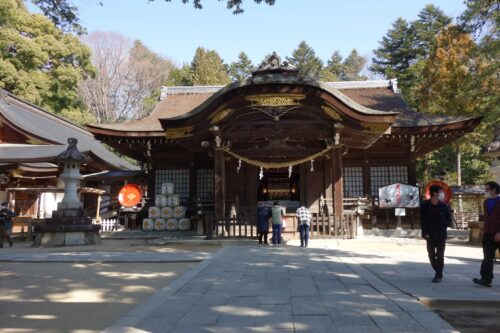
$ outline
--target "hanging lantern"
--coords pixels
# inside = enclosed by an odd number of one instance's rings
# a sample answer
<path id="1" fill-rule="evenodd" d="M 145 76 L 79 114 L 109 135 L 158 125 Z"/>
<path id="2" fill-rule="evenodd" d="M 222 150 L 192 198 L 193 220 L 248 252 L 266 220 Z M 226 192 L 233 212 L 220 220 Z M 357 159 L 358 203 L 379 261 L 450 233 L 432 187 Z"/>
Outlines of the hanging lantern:
<path id="1" fill-rule="evenodd" d="M 314 172 L 314 159 L 311 159 L 310 163 L 311 161 L 311 166 L 310 171 L 313 172 Z"/>
<path id="2" fill-rule="evenodd" d="M 291 178 L 291 176 L 293 169 L 291 163 L 289 166 L 288 172 L 289 170 L 289 178 Z"/>
<path id="3" fill-rule="evenodd" d="M 259 180 L 262 180 L 264 176 L 263 168 L 262 166 L 260 167 Z"/>
<path id="4" fill-rule="evenodd" d="M 242 163 L 241 159 L 238 160 L 237 172 L 238 174 L 241 168 L 242 164 Z"/>

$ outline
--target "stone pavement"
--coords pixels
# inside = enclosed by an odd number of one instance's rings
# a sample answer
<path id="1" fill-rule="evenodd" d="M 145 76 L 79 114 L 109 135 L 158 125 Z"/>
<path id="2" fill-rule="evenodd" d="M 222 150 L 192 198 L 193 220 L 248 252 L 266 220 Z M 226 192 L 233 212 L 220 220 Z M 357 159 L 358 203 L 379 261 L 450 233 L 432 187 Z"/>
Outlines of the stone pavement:
<path id="1" fill-rule="evenodd" d="M 189 262 L 205 260 L 211 257 L 212 253 L 194 252 L 165 253 L 157 252 L 80 252 L 36 253 L 22 252 L 0 253 L 0 262 Z"/>
<path id="2" fill-rule="evenodd" d="M 479 277 L 479 272 L 482 259 L 482 250 L 480 246 L 472 246 L 467 242 L 458 242 L 448 241 L 445 253 L 445 262 L 444 277 L 442 283 L 438 284 L 428 283 L 433 276 L 433 272 L 428 261 L 424 241 L 387 239 L 379 239 L 368 238 L 362 240 L 358 240 L 361 244 L 352 243 L 351 249 L 347 250 L 344 243 L 339 245 L 326 241 L 317 241 L 316 246 L 334 250 L 345 261 L 353 263 L 352 268 L 364 276 L 369 272 L 392 287 L 418 299 L 448 300 L 455 301 L 493 301 L 500 302 L 500 282 L 498 278 L 494 280 L 492 289 L 478 286 L 472 283 L 472 277 Z M 500 277 L 500 266 L 497 262 L 495 266 L 495 275 Z M 381 246 L 382 242 L 391 245 L 385 249 Z"/>
<path id="3" fill-rule="evenodd" d="M 454 328 L 422 304 L 411 294 L 393 283 L 397 276 L 398 252 L 380 256 L 361 255 L 337 248 L 335 241 L 325 241 L 312 241 L 310 249 L 290 246 L 276 248 L 252 246 L 227 246 L 185 273 L 172 283 L 122 317 L 103 332 L 171 332 L 175 333 L 218 332 L 443 332 L 457 332 Z M 410 277 L 403 284 L 413 284 L 412 271 L 419 277 L 426 274 L 419 287 L 430 287 L 428 267 L 422 263 L 407 273 L 403 278 Z M 380 260 L 389 266 L 379 269 L 369 260 Z M 387 284 L 382 278 L 386 270 L 395 275 Z"/>

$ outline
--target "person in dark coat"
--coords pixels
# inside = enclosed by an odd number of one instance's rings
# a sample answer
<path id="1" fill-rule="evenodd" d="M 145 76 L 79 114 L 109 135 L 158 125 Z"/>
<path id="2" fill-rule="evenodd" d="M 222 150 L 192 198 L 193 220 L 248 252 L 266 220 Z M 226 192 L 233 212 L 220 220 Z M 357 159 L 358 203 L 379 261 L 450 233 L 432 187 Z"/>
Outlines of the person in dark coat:
<path id="1" fill-rule="evenodd" d="M 258 209 L 258 213 L 257 230 L 259 241 L 259 245 L 263 244 L 268 245 L 269 218 L 271 217 L 271 212 L 270 208 L 266 207 L 259 207 Z"/>
<path id="2" fill-rule="evenodd" d="M 431 265 L 435 272 L 435 275 L 431 282 L 438 283 L 443 279 L 444 257 L 447 235 L 447 228 L 452 224 L 451 214 L 449 208 L 444 202 L 444 193 L 441 187 L 436 185 L 430 187 L 430 194 L 431 198 L 423 203 L 421 207 L 421 215 L 420 213 L 422 236 L 427 241 L 427 251 Z"/>
<path id="3" fill-rule="evenodd" d="M 9 242 L 9 246 L 12 247 L 13 245 L 13 241 L 11 235 L 12 233 L 13 223 L 12 219 L 15 215 L 13 211 L 8 208 L 8 202 L 3 202 L 0 206 L 0 248 L 3 247 L 3 240 L 5 239 Z"/>
<path id="4" fill-rule="evenodd" d="M 481 278 L 474 278 L 473 282 L 479 285 L 487 287 L 491 287 L 491 283 L 494 277 L 493 272 L 493 263 L 496 250 L 500 250 L 500 186 L 498 183 L 491 181 L 486 184 L 486 192 L 488 197 L 484 202 L 484 219 L 485 223 L 482 244 L 484 257 L 481 266 L 480 272 Z"/>

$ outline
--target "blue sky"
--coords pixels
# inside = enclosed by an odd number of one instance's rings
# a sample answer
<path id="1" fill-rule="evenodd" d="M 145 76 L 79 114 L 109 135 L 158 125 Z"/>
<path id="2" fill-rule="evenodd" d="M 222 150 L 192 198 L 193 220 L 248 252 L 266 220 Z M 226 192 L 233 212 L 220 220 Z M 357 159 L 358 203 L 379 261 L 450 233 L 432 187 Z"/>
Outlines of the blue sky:
<path id="1" fill-rule="evenodd" d="M 416 19 L 418 13 L 426 4 L 431 3 L 439 7 L 447 14 L 455 18 L 464 10 L 465 6 L 462 0 L 291 0 L 276 0 L 276 5 L 271 7 L 265 4 L 257 5 L 251 0 L 244 0 L 245 14 L 235 15 L 225 8 L 225 3 L 214 0 L 203 0 L 204 9 L 196 11 L 191 4 L 183 5 L 180 0 L 174 0 L 170 3 L 159 0 L 150 3 L 146 0 L 102 0 L 103 6 L 98 5 L 99 0 L 73 0 L 79 9 L 82 23 L 90 32 L 98 30 L 119 32 L 133 39 L 140 39 L 152 50 L 172 60 L 177 64 L 191 61 L 196 47 L 201 46 L 218 51 L 226 63 L 236 60 L 240 51 L 245 51 L 254 63 L 258 63 L 267 54 L 275 51 L 283 57 L 290 54 L 302 39 L 313 47 L 319 57 L 326 61 L 336 49 L 345 57 L 354 47 L 363 55 L 371 57 L 373 49 L 377 48 L 380 40 L 398 17 L 410 20 Z"/>

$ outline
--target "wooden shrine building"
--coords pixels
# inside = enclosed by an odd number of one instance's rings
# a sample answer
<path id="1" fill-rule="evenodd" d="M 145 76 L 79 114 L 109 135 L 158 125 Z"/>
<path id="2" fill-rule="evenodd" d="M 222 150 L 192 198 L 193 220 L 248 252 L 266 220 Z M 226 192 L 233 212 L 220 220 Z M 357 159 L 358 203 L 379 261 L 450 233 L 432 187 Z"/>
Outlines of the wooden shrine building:
<path id="1" fill-rule="evenodd" d="M 57 178 L 62 171 L 56 161 L 58 154 L 66 150 L 68 138 L 76 138 L 78 142 L 78 148 L 91 157 L 91 161 L 81 168 L 83 175 L 108 170 L 119 170 L 125 172 L 139 172 L 137 167 L 120 158 L 95 139 L 89 131 L 67 120 L 28 102 L 0 88 L 0 201 L 8 201 L 18 217 L 43 218 L 49 216 L 63 197 L 64 189 L 64 183 Z M 98 189 L 82 188 L 80 193 L 90 193 L 92 203 L 96 201 L 97 195 L 101 195 L 103 191 Z"/>
<path id="2" fill-rule="evenodd" d="M 454 141 L 475 128 L 480 123 L 480 118 L 462 118 L 421 114 L 411 110 L 401 97 L 395 80 L 343 82 L 322 82 L 299 76 L 297 70 L 273 54 L 250 78 L 224 86 L 163 87 L 161 98 L 151 115 L 143 119 L 126 123 L 87 126 L 97 139 L 111 146 L 121 153 L 140 161 L 148 174 L 148 197 L 153 198 L 164 182 L 173 182 L 184 204 L 193 208 L 197 201 L 212 202 L 217 217 L 221 219 L 232 210 L 254 209 L 278 199 L 282 205 L 292 208 L 303 202 L 315 212 L 321 211 L 331 216 L 342 214 L 344 197 L 377 196 L 379 187 L 398 182 L 416 185 L 416 158 Z"/>

